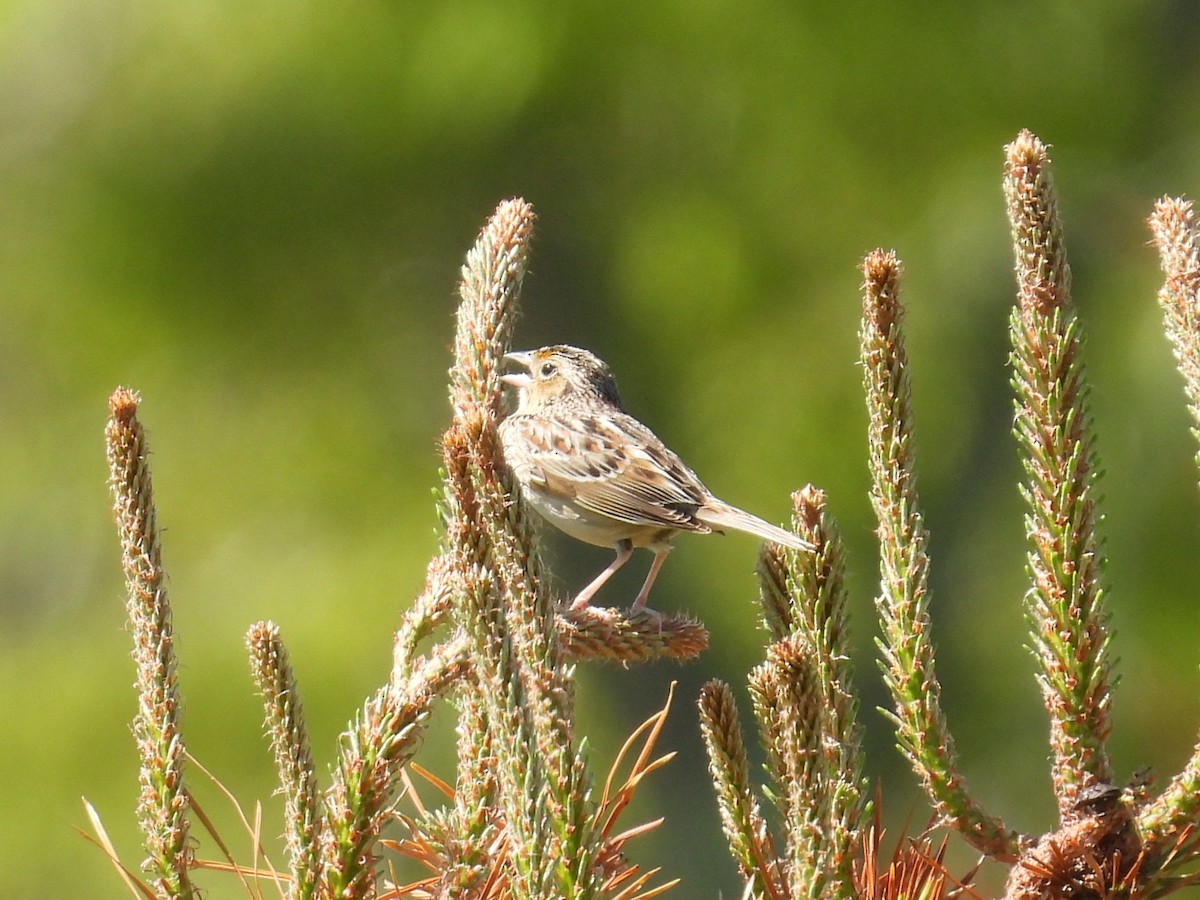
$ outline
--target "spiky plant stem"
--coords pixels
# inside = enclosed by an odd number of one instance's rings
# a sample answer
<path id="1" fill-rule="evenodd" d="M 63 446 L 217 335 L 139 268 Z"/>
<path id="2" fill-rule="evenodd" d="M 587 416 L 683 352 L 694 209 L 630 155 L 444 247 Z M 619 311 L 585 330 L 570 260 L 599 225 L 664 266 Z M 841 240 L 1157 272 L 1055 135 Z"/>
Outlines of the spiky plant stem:
<path id="1" fill-rule="evenodd" d="M 845 896 L 831 888 L 827 854 L 829 800 L 823 762 L 822 700 L 814 649 L 805 637 L 793 635 L 770 644 L 766 660 L 752 671 L 748 682 L 773 782 L 772 797 L 783 821 L 787 853 L 783 862 L 791 897 L 810 898 Z"/>
<path id="2" fill-rule="evenodd" d="M 106 442 L 115 515 L 128 594 L 127 609 L 133 638 L 138 708 L 132 727 L 141 761 L 139 776 L 141 788 L 138 813 L 148 856 L 142 866 L 153 875 L 152 885 L 159 898 L 192 898 L 195 894 L 189 872 L 193 854 L 188 823 L 189 800 L 183 777 L 185 748 L 180 726 L 180 703 L 171 609 L 167 594 L 145 433 L 136 413 L 141 398 L 134 392 L 120 387 L 109 397 L 111 416 L 106 429 Z"/>
<path id="3" fill-rule="evenodd" d="M 865 257 L 861 349 L 869 419 L 869 463 L 872 477 L 871 500 L 876 513 L 881 550 L 881 593 L 876 602 L 884 634 L 880 642 L 884 678 L 893 698 L 898 742 L 922 781 L 935 809 L 978 849 L 1001 860 L 1015 860 L 1021 841 L 1020 836 L 1006 828 L 1001 820 L 987 814 L 971 797 L 958 767 L 954 744 L 940 704 L 940 685 L 936 675 L 929 613 L 927 536 L 917 492 L 913 445 L 913 419 L 907 358 L 902 331 L 903 310 L 898 295 L 901 264 L 893 253 L 876 250 Z"/>
<path id="4" fill-rule="evenodd" d="M 790 897 L 765 819 L 751 786 L 748 760 L 738 717 L 736 702 L 728 685 L 717 679 L 703 685 L 698 702 L 702 734 L 709 759 L 709 770 L 715 786 L 722 825 L 731 853 L 748 885 L 751 897 L 778 900 Z"/>
<path id="5" fill-rule="evenodd" d="M 1200 442 L 1200 231 L 1192 202 L 1176 198 L 1164 198 L 1156 204 L 1150 223 L 1155 243 L 1159 251 L 1165 279 L 1157 297 L 1164 315 L 1165 330 L 1172 346 L 1178 368 L 1184 380 L 1184 387 L 1194 425 L 1192 429 L 1193 436 Z M 1200 452 L 1195 461 L 1200 467 Z"/>
<path id="6" fill-rule="evenodd" d="M 451 556 L 445 552 L 433 557 L 427 568 L 425 587 L 404 615 L 401 624 L 394 637 L 392 681 L 398 684 L 403 682 L 409 675 L 416 660 L 418 647 L 440 625 L 449 617 L 453 604 L 453 593 L 456 587 Z"/>
<path id="7" fill-rule="evenodd" d="M 1182 377 L 1193 421 L 1192 434 L 1200 441 L 1200 232 L 1191 201 L 1173 198 L 1164 198 L 1157 203 L 1150 222 L 1165 278 L 1158 297 L 1164 316 L 1165 327 Z M 1199 742 L 1187 764 L 1171 782 L 1161 796 L 1140 811 L 1138 823 L 1148 851 L 1160 857 L 1170 851 L 1185 830 L 1200 825 L 1200 746 Z M 1195 459 L 1200 466 L 1200 453 Z"/>
<path id="8" fill-rule="evenodd" d="M 766 624 L 773 637 L 764 662 L 750 673 L 750 691 L 772 782 L 770 795 L 782 818 L 785 852 L 778 855 L 750 787 L 745 752 L 732 693 L 721 681 L 706 684 L 700 698 L 701 724 L 725 833 L 732 853 L 754 896 L 789 898 L 850 898 L 854 896 L 854 859 L 863 805 L 859 731 L 848 656 L 842 544 L 831 519 L 826 516 L 824 494 L 809 485 L 794 495 L 794 530 L 816 548 L 813 552 L 799 552 L 769 544 L 760 552 L 759 577 Z"/>
<path id="9" fill-rule="evenodd" d="M 853 896 L 853 865 L 864 804 L 861 751 L 861 739 L 849 652 L 844 575 L 844 545 L 828 512 L 824 493 L 809 485 L 793 495 L 793 529 L 816 548 L 816 552 L 801 552 L 770 544 L 763 546 L 758 567 L 766 623 L 776 641 L 762 670 L 763 689 L 755 697 L 774 695 L 778 714 L 759 720 L 769 743 L 803 741 L 803 752 L 776 772 L 779 796 L 785 800 L 794 793 L 785 813 L 789 875 L 793 896 L 836 898 Z M 788 688 L 771 690 L 772 684 L 785 682 Z M 796 730 L 794 723 L 803 723 L 803 730 Z"/>
<path id="10" fill-rule="evenodd" d="M 342 736 L 339 759 L 326 800 L 329 813 L 329 829 L 325 829 L 322 895 L 347 900 L 368 900 L 375 896 L 377 843 L 383 827 L 388 822 L 401 767 L 413 756 L 417 749 L 434 700 L 461 679 L 466 669 L 465 641 L 458 639 L 437 646 L 427 658 L 414 665 L 407 678 L 399 683 L 391 681 L 369 699 L 349 730 Z"/>
<path id="11" fill-rule="evenodd" d="M 572 670 L 563 658 L 555 627 L 554 606 L 538 555 L 532 528 L 502 459 L 496 427 L 501 400 L 500 359 L 508 349 L 533 221 L 532 209 L 522 200 L 502 202 L 470 252 L 463 270 L 451 386 L 454 420 L 443 441 L 446 481 L 447 540 L 461 586 L 456 612 L 468 642 L 474 680 L 462 696 L 464 715 L 460 725 L 460 786 L 474 781 L 487 786 L 484 794 L 472 786 L 456 801 L 465 829 L 482 837 L 494 817 L 483 812 L 495 803 L 508 834 L 507 851 L 517 897 L 581 897 L 593 895 L 599 884 L 593 863 L 596 850 L 587 799 L 588 777 L 574 743 Z"/>
<path id="12" fill-rule="evenodd" d="M 1032 583 L 1024 601 L 1044 699 L 1050 718 L 1053 782 L 1061 821 L 1069 822 L 1079 806 L 1081 796 L 1114 780 L 1106 743 L 1110 730 L 1110 635 L 1100 582 L 1094 494 L 1094 446 L 1080 352 L 1081 330 L 1070 295 L 1070 276 L 1046 146 L 1025 130 L 1006 148 L 1005 191 L 1013 240 L 1018 293 L 1011 321 L 1013 384 L 1016 394 L 1015 428 L 1027 477 L 1021 491 L 1027 503 L 1028 565 Z"/>
<path id="13" fill-rule="evenodd" d="M 578 610 L 562 609 L 557 613 L 557 629 L 564 657 L 574 662 L 585 660 L 619 662 L 624 665 L 660 659 L 688 660 L 698 655 L 708 647 L 708 634 L 702 623 L 683 615 L 666 615 L 647 609 L 627 611 L 594 606 Z"/>
<path id="14" fill-rule="evenodd" d="M 315 895 L 322 878 L 321 846 L 325 824 L 305 719 L 295 679 L 277 626 L 269 622 L 257 622 L 247 631 L 246 642 L 250 654 L 253 676 L 264 701 L 266 726 L 271 742 L 285 804 L 285 838 L 292 882 L 287 889 L 290 900 L 307 900 Z"/>

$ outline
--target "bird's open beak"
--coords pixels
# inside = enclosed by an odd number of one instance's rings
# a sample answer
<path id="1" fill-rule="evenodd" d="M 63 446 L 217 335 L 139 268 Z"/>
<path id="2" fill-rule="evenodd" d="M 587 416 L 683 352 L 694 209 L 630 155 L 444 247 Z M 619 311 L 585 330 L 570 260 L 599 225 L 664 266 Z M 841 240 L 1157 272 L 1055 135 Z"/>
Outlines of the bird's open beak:
<path id="1" fill-rule="evenodd" d="M 522 388 L 532 383 L 533 379 L 528 373 L 532 358 L 532 353 L 528 351 L 509 352 L 503 357 L 504 361 L 516 364 L 526 371 L 512 372 L 501 376 L 501 382 L 517 388 Z"/>

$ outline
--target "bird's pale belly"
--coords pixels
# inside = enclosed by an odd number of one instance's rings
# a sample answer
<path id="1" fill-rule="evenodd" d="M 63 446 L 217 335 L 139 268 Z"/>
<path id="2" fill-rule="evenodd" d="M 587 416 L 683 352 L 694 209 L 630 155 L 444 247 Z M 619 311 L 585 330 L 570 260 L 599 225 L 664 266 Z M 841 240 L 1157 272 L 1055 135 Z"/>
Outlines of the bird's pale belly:
<path id="1" fill-rule="evenodd" d="M 535 489 L 527 489 L 524 494 L 533 507 L 548 521 L 557 528 L 575 539 L 598 546 L 612 547 L 624 540 L 630 540 L 633 546 L 646 546 L 659 544 L 669 539 L 672 531 L 622 521 L 582 509 L 570 501 L 544 493 Z"/>

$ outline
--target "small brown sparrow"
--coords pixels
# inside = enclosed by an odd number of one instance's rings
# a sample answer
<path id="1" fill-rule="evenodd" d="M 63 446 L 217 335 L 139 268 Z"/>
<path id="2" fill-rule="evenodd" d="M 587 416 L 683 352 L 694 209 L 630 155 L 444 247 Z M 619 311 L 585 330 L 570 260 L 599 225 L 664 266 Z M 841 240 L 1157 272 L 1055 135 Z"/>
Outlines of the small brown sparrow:
<path id="1" fill-rule="evenodd" d="M 508 354 L 505 358 L 526 370 L 502 376 L 502 381 L 518 390 L 518 407 L 499 425 L 505 458 L 526 499 L 546 520 L 570 536 L 593 545 L 614 547 L 617 557 L 574 600 L 571 609 L 585 608 L 598 589 L 629 559 L 635 547 L 648 547 L 656 554 L 645 581 L 631 608 L 642 608 L 675 537 L 679 532 L 709 533 L 729 528 L 749 533 L 768 541 L 797 549 L 813 549 L 808 541 L 715 498 L 699 479 L 654 433 L 624 410 L 611 369 L 591 352 L 565 344 Z"/>

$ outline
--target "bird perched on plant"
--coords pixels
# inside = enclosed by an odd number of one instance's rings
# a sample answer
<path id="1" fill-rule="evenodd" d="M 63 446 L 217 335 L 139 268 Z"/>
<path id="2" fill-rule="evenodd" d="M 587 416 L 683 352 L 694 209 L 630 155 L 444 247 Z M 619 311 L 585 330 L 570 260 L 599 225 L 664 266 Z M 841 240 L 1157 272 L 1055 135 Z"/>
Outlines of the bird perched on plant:
<path id="1" fill-rule="evenodd" d="M 567 345 L 554 345 L 531 351 L 510 353 L 504 358 L 524 370 L 504 375 L 501 380 L 518 391 L 518 408 L 499 424 L 505 458 L 526 499 L 549 522 L 575 539 L 616 549 L 615 560 L 576 596 L 571 608 L 583 608 L 606 581 L 629 560 L 635 547 L 647 547 L 656 554 L 644 583 L 630 608 L 642 608 L 676 535 L 682 532 L 711 533 L 730 528 L 796 549 L 814 549 L 803 539 L 716 498 L 690 469 L 652 431 L 624 410 L 613 374 L 607 364 L 588 351 Z"/>

